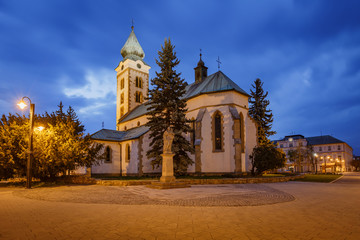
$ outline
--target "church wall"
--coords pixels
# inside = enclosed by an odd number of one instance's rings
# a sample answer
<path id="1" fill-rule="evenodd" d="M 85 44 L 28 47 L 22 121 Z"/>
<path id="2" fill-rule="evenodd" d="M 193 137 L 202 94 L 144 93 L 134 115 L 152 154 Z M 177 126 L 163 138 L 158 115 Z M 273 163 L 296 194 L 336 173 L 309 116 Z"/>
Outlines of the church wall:
<path id="1" fill-rule="evenodd" d="M 107 145 L 111 148 L 111 162 L 102 162 L 99 166 L 93 165 L 91 168 L 91 172 L 94 174 L 103 174 L 120 175 L 120 146 L 118 142 L 98 141 L 95 142 L 102 143 L 105 145 L 104 151 Z"/>
<path id="2" fill-rule="evenodd" d="M 151 162 L 146 156 L 147 151 L 150 149 L 150 144 L 151 140 L 149 136 L 151 132 L 147 132 L 147 133 L 143 135 L 142 148 L 142 153 L 141 151 L 143 166 L 142 170 L 144 174 L 149 173 L 161 173 L 161 167 L 157 169 L 152 170 Z"/>
<path id="3" fill-rule="evenodd" d="M 205 94 L 189 99 L 187 102 L 188 111 L 191 111 L 202 107 L 213 106 L 229 104 L 230 105 L 234 105 L 234 104 L 240 107 L 244 107 L 248 108 L 248 97 L 237 92 L 233 91 L 226 91 L 222 92 L 219 92 L 215 93 Z"/>
<path id="4" fill-rule="evenodd" d="M 245 167 L 246 171 L 250 171 L 252 166 L 250 160 L 249 155 L 251 155 L 254 147 L 256 147 L 257 143 L 257 130 L 256 125 L 253 119 L 246 113 L 246 115 L 244 115 L 245 119 L 246 130 L 245 132 L 246 144 L 247 142 L 244 156 L 246 160 L 245 163 Z"/>
<path id="5" fill-rule="evenodd" d="M 202 135 L 203 139 L 201 143 L 201 148 L 202 152 L 201 156 L 202 166 L 201 170 L 206 173 L 227 172 L 234 172 L 235 168 L 234 156 L 235 152 L 233 145 L 234 145 L 234 141 L 232 137 L 232 127 L 233 125 L 230 113 L 227 106 L 221 106 L 217 107 L 208 107 L 203 117 L 202 126 Z M 220 111 L 223 116 L 223 151 L 217 152 L 213 151 L 212 122 L 212 116 L 216 111 Z"/>
<path id="6" fill-rule="evenodd" d="M 122 150 L 122 171 L 123 175 L 133 175 L 138 174 L 138 170 L 139 164 L 138 153 L 139 141 L 140 140 L 137 139 L 133 140 L 125 141 L 121 142 Z M 127 148 L 128 144 L 130 147 L 130 158 L 128 161 L 127 152 Z"/>
<path id="7" fill-rule="evenodd" d="M 136 127 L 144 125 L 148 122 L 147 115 L 145 115 L 128 121 L 124 123 L 119 124 L 118 126 L 118 130 L 121 131 L 125 131 L 125 127 L 128 130 Z"/>

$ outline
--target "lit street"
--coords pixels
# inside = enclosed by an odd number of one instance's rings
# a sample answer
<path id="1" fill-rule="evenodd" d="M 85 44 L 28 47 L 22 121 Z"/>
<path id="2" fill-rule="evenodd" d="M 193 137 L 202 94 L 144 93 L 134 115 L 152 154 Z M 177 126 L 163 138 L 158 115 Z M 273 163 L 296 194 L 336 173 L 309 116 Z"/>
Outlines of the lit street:
<path id="1" fill-rule="evenodd" d="M 346 175 L 334 183 L 316 183 L 294 182 L 263 184 L 235 185 L 199 185 L 184 189 L 160 190 L 150 189 L 143 186 L 129 187 L 79 186 L 33 189 L 29 190 L 22 188 L 0 188 L 0 239 L 355 239 L 359 239 L 360 233 L 360 189 L 360 175 L 352 173 Z M 239 200 L 239 206 L 232 207 L 215 205 L 226 205 Z M 193 206 L 178 206 L 192 201 Z M 281 198 L 277 203 L 271 202 Z M 242 202 L 238 199 L 249 199 Z M 252 198 L 248 196 L 258 196 L 258 198 Z M 207 202 L 213 206 L 206 206 Z"/>

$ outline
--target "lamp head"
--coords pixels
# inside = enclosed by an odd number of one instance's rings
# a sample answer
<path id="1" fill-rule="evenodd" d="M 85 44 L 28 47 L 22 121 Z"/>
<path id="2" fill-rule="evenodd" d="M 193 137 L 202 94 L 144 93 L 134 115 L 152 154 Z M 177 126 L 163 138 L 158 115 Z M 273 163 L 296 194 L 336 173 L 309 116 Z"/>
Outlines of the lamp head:
<path id="1" fill-rule="evenodd" d="M 21 100 L 17 105 L 22 109 L 23 109 L 27 106 L 23 100 Z"/>

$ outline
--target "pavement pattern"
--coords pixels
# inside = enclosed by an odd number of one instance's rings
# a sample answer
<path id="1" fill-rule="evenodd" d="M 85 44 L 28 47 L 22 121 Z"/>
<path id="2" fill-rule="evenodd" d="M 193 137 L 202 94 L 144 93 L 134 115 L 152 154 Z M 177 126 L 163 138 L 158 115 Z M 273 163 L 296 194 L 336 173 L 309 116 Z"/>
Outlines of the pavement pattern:
<path id="1" fill-rule="evenodd" d="M 0 188 L 0 239 L 350 239 L 360 239 L 360 174 L 346 175 L 333 183 L 286 182 L 280 183 L 236 185 L 232 186 L 224 185 L 223 187 L 206 185 L 183 189 L 161 190 L 136 187 L 124 187 L 122 191 L 116 187 L 94 186 L 47 188 L 26 190 L 18 188 Z M 222 202 L 232 202 L 239 198 L 250 195 L 264 197 L 268 202 L 253 204 L 257 199 L 251 199 L 235 206 L 223 204 L 217 199 L 222 198 Z M 271 202 L 271 196 L 281 196 L 289 199 L 277 203 Z M 191 204 L 181 204 L 190 200 Z M 113 203 L 117 197 L 122 199 Z M 118 196 L 121 191 L 124 196 Z M 204 206 L 207 201 L 210 206 Z"/>

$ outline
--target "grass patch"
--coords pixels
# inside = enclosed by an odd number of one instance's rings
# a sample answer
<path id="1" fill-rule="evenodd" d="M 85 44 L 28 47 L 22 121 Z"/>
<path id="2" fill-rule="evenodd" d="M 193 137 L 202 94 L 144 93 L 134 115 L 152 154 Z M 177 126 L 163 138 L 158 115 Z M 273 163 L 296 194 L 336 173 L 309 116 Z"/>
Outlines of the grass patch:
<path id="1" fill-rule="evenodd" d="M 342 176 L 343 175 L 337 174 L 306 174 L 304 178 L 299 179 L 295 179 L 294 181 L 309 182 L 321 182 L 328 183 L 333 181 Z"/>

